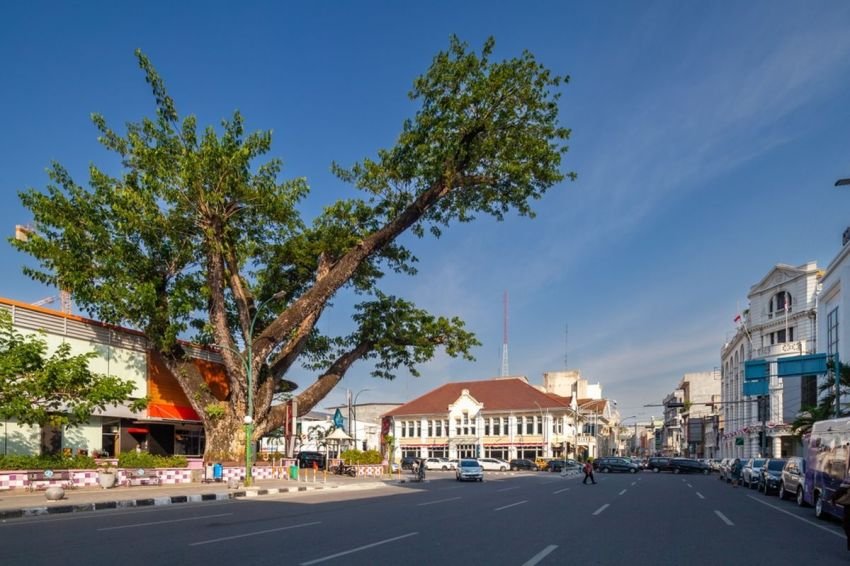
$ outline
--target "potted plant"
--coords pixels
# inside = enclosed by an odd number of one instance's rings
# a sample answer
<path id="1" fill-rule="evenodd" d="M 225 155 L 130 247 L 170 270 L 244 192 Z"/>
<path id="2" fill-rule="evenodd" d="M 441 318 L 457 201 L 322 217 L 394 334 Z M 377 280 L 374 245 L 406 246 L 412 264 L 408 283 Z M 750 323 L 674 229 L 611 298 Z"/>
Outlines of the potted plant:
<path id="1" fill-rule="evenodd" d="M 111 463 L 109 464 L 102 465 L 97 468 L 98 476 L 98 483 L 102 488 L 107 489 L 112 487 L 116 484 L 117 476 L 117 470 Z"/>

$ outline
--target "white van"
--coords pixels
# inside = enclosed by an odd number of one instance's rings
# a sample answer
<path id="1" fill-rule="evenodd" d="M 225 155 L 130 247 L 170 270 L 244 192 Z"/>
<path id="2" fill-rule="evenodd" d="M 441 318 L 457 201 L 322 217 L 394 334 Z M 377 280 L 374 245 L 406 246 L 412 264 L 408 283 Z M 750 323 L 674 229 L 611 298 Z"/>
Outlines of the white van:
<path id="1" fill-rule="evenodd" d="M 808 441 L 806 453 L 806 462 L 804 496 L 804 502 L 814 507 L 816 517 L 823 518 L 826 513 L 841 519 L 843 515 L 843 507 L 829 502 L 834 492 L 848 476 L 848 457 L 850 457 L 850 418 L 842 418 L 822 421 L 814 423 Z"/>

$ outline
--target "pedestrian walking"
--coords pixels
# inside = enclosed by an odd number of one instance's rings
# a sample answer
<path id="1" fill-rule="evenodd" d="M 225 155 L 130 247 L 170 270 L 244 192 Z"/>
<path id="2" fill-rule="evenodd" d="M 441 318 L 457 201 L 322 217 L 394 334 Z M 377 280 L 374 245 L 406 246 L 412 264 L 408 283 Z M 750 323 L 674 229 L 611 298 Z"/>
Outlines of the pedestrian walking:
<path id="1" fill-rule="evenodd" d="M 739 458 L 736 458 L 733 463 L 731 469 L 731 474 L 733 487 L 737 487 L 740 482 L 742 468 L 742 464 Z"/>
<path id="2" fill-rule="evenodd" d="M 593 468 L 592 464 L 589 459 L 585 464 L 583 470 L 585 475 L 582 484 L 586 484 L 588 479 L 590 479 L 593 485 L 597 483 L 594 478 L 593 473 Z"/>

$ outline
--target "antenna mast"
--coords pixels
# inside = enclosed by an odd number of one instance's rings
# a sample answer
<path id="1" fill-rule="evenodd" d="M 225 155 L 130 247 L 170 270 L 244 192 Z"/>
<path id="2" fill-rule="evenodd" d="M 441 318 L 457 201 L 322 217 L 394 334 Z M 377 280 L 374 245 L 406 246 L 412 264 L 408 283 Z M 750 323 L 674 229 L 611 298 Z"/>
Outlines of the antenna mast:
<path id="1" fill-rule="evenodd" d="M 508 292 L 504 290 L 503 301 L 503 340 L 501 364 L 501 368 L 500 375 L 504 377 L 509 375 L 508 339 Z"/>
<path id="2" fill-rule="evenodd" d="M 567 370 L 569 369 L 568 360 L 568 324 L 569 323 L 565 324 L 565 341 L 564 364 L 564 369 Z"/>

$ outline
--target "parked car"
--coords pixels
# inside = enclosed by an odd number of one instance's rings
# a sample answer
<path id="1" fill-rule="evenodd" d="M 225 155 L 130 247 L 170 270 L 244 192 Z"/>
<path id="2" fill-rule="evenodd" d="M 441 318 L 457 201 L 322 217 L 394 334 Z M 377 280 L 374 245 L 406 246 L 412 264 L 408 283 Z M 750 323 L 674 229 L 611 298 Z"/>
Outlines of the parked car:
<path id="1" fill-rule="evenodd" d="M 424 465 L 426 470 L 441 470 L 446 471 L 451 469 L 450 463 L 447 459 L 441 458 L 431 457 L 433 458 L 426 458 L 424 461 Z"/>
<path id="2" fill-rule="evenodd" d="M 698 473 L 708 475 L 711 471 L 710 466 L 702 461 L 686 458 L 672 458 L 670 461 L 670 467 L 674 474 L 687 473 Z"/>
<path id="3" fill-rule="evenodd" d="M 513 459 L 509 463 L 510 470 L 526 470 L 535 471 L 538 469 L 536 464 L 530 460 L 526 459 Z"/>
<path id="4" fill-rule="evenodd" d="M 762 466 L 766 463 L 764 458 L 751 458 L 744 464 L 741 475 L 742 484 L 751 489 L 757 487 Z"/>
<path id="5" fill-rule="evenodd" d="M 456 471 L 456 481 L 466 481 L 468 480 L 483 482 L 483 469 L 477 460 L 471 459 L 460 459 Z"/>
<path id="6" fill-rule="evenodd" d="M 769 495 L 771 492 L 778 491 L 781 480 L 781 475 L 787 461 L 786 459 L 778 458 L 772 458 L 767 460 L 761 469 L 759 479 L 758 490 L 764 492 L 765 495 Z"/>
<path id="7" fill-rule="evenodd" d="M 406 456 L 402 458 L 401 465 L 401 470 L 412 470 L 415 464 L 418 462 L 419 458 L 412 456 Z"/>
<path id="8" fill-rule="evenodd" d="M 565 460 L 553 459 L 548 462 L 546 470 L 550 472 L 574 471 L 578 472 L 581 468 L 581 464 L 574 460 L 570 459 Z"/>
<path id="9" fill-rule="evenodd" d="M 324 453 L 313 451 L 300 451 L 297 456 L 298 464 L 300 468 L 312 468 L 315 461 L 320 469 L 325 469 L 326 458 Z"/>
<path id="10" fill-rule="evenodd" d="M 604 473 L 617 472 L 635 473 L 639 470 L 638 466 L 626 458 L 618 457 L 605 457 L 603 458 L 598 458 L 593 461 L 594 469 Z"/>
<path id="11" fill-rule="evenodd" d="M 648 460 L 647 468 L 653 472 L 658 473 L 662 471 L 671 471 L 670 462 L 671 458 L 661 457 L 653 457 Z"/>
<path id="12" fill-rule="evenodd" d="M 483 469 L 487 471 L 505 471 L 509 469 L 510 465 L 507 461 L 494 458 L 478 458 L 478 461 Z"/>
<path id="13" fill-rule="evenodd" d="M 778 493 L 779 499 L 784 499 L 788 497 L 794 497 L 798 506 L 804 506 L 804 499 L 806 462 L 805 458 L 799 457 L 790 457 L 787 461 L 782 471 Z"/>

